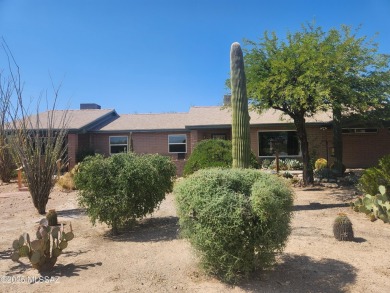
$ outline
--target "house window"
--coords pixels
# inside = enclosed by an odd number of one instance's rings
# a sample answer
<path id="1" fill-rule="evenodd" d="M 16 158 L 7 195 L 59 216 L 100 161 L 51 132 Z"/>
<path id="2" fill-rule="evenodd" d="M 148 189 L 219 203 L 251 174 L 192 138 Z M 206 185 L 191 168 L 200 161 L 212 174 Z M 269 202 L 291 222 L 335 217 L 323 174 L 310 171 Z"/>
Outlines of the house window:
<path id="1" fill-rule="evenodd" d="M 128 137 L 126 136 L 110 136 L 109 139 L 110 154 L 123 153 L 127 152 L 128 146 Z"/>
<path id="2" fill-rule="evenodd" d="M 272 157 L 276 155 L 276 151 L 279 150 L 279 155 L 284 157 L 291 156 L 301 156 L 300 144 L 297 136 L 296 131 L 265 131 L 258 133 L 259 143 L 259 157 Z"/>
<path id="3" fill-rule="evenodd" d="M 185 153 L 187 152 L 186 147 L 187 138 L 185 134 L 179 134 L 177 135 L 168 135 L 168 145 L 169 153 Z"/>
<path id="4" fill-rule="evenodd" d="M 373 133 L 377 133 L 377 128 L 343 128 L 342 131 L 343 134 L 364 134 Z"/>
<path id="5" fill-rule="evenodd" d="M 225 140 L 227 139 L 226 134 L 212 134 L 211 137 L 213 139 L 221 139 Z"/>

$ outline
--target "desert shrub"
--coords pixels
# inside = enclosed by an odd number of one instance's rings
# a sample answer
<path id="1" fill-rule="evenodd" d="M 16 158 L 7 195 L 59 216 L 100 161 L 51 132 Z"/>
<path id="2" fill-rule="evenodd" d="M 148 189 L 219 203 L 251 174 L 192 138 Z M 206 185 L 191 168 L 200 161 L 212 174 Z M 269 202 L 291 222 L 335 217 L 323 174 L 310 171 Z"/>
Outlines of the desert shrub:
<path id="1" fill-rule="evenodd" d="M 267 169 L 269 168 L 271 164 L 271 160 L 267 159 L 263 159 L 265 160 L 262 160 L 261 165 L 262 169 Z"/>
<path id="2" fill-rule="evenodd" d="M 219 139 L 211 139 L 207 140 L 203 140 L 197 143 L 186 164 L 183 171 L 184 176 L 188 176 L 198 170 L 207 168 L 216 167 L 227 167 L 227 168 L 232 166 L 232 145 L 231 141 Z M 259 168 L 259 165 L 255 155 L 251 151 L 251 168 Z"/>
<path id="3" fill-rule="evenodd" d="M 369 168 L 365 170 L 361 177 L 359 181 L 358 188 L 362 191 L 369 194 L 376 194 L 378 191 L 380 185 L 385 186 L 388 195 L 390 196 L 389 189 L 390 191 L 390 155 L 386 155 L 380 159 L 376 167 Z"/>
<path id="4" fill-rule="evenodd" d="M 296 159 L 291 159 L 287 158 L 286 160 L 285 158 L 285 163 L 287 167 L 287 170 L 302 170 L 303 168 L 303 163 L 300 161 Z"/>
<path id="5" fill-rule="evenodd" d="M 288 167 L 285 160 L 283 159 L 279 159 L 279 169 L 282 170 L 287 170 L 288 168 Z M 276 159 L 275 159 L 271 161 L 269 169 L 270 168 L 276 170 Z"/>
<path id="6" fill-rule="evenodd" d="M 132 222 L 154 211 L 164 198 L 166 193 L 171 191 L 173 186 L 173 180 L 176 173 L 175 166 L 170 158 L 158 155 L 138 155 L 131 153 L 124 153 L 114 155 L 108 158 L 104 158 L 100 154 L 93 157 L 87 157 L 80 165 L 78 171 L 75 175 L 76 188 L 80 190 L 79 195 L 79 201 L 80 205 L 86 208 L 87 213 L 93 224 L 97 221 L 105 223 L 112 227 L 112 232 L 116 235 L 119 227 Z"/>
<path id="7" fill-rule="evenodd" d="M 316 170 L 319 170 L 327 167 L 327 160 L 323 158 L 320 158 L 315 161 L 315 165 L 314 165 Z"/>
<path id="8" fill-rule="evenodd" d="M 78 165 L 77 165 L 69 172 L 67 172 L 58 179 L 57 184 L 59 186 L 64 190 L 68 191 L 76 189 L 74 181 L 74 176 L 78 169 Z"/>
<path id="9" fill-rule="evenodd" d="M 228 282 L 236 282 L 242 277 L 248 276 L 254 269 L 270 267 L 274 262 L 275 255 L 283 249 L 290 231 L 290 222 L 292 202 L 292 192 L 285 179 L 279 178 L 277 176 L 249 169 L 227 169 L 214 168 L 201 170 L 184 179 L 176 185 L 174 191 L 176 198 L 180 226 L 183 237 L 187 238 L 199 254 L 202 267 L 209 273 L 216 275 Z"/>

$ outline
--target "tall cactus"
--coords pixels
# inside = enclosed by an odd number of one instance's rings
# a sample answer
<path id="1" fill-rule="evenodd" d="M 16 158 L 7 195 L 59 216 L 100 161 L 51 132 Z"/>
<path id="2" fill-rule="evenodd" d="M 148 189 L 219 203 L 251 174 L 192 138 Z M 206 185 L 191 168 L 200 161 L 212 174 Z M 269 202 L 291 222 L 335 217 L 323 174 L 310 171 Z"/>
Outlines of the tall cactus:
<path id="1" fill-rule="evenodd" d="M 244 65 L 243 54 L 239 43 L 236 42 L 231 45 L 230 57 L 231 79 L 231 84 L 232 98 L 231 102 L 232 106 L 232 144 L 233 168 L 248 168 L 250 165 L 250 156 L 251 152 L 250 143 L 250 134 L 249 121 L 250 119 L 248 111 L 248 102 L 246 88 L 246 79 L 244 69 Z"/>

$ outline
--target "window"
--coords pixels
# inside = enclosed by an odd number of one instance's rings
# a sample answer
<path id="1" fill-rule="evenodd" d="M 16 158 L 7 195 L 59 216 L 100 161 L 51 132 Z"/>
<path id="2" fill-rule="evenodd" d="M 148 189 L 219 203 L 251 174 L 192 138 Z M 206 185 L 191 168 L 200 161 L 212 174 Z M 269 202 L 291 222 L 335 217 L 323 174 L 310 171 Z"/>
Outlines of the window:
<path id="1" fill-rule="evenodd" d="M 279 155 L 284 157 L 289 156 L 297 156 L 301 155 L 300 144 L 297 136 L 296 131 L 267 131 L 258 133 L 259 143 L 259 156 L 264 157 L 270 156 L 275 156 L 277 150 L 279 150 Z"/>
<path id="2" fill-rule="evenodd" d="M 127 152 L 128 146 L 128 137 L 126 136 L 110 136 L 109 139 L 110 150 L 110 154 L 122 153 Z"/>
<path id="3" fill-rule="evenodd" d="M 377 133 L 377 129 L 375 128 L 343 128 L 342 131 L 343 134 L 358 134 L 373 133 Z"/>
<path id="4" fill-rule="evenodd" d="M 211 135 L 212 139 L 221 139 L 225 140 L 227 139 L 226 134 L 213 134 Z"/>
<path id="5" fill-rule="evenodd" d="M 186 153 L 186 144 L 187 138 L 185 134 L 181 134 L 177 135 L 168 135 L 168 145 L 169 153 Z"/>

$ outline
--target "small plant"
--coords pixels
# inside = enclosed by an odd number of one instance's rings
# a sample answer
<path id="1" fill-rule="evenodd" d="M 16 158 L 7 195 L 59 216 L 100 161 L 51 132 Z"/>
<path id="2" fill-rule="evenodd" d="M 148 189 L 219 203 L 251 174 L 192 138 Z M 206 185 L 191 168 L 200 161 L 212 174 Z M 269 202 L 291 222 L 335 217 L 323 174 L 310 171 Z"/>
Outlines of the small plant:
<path id="1" fill-rule="evenodd" d="M 316 170 L 320 170 L 326 168 L 327 166 L 327 160 L 323 158 L 320 158 L 316 160 L 315 163 L 315 168 Z"/>
<path id="2" fill-rule="evenodd" d="M 360 197 L 354 201 L 351 205 L 354 211 L 358 212 L 362 212 L 366 214 L 370 219 L 372 221 L 379 219 L 386 223 L 390 223 L 390 200 L 386 193 L 386 189 L 382 184 L 379 188 L 379 193 L 375 195 L 366 194 L 365 196 Z"/>
<path id="3" fill-rule="evenodd" d="M 262 170 L 263 169 L 267 169 L 269 168 L 271 164 L 271 160 L 267 159 L 264 159 L 261 163 Z"/>
<path id="4" fill-rule="evenodd" d="M 289 179 L 293 178 L 293 176 L 290 172 L 286 171 L 285 171 L 282 176 L 285 178 Z"/>
<path id="5" fill-rule="evenodd" d="M 20 257 L 28 257 L 33 267 L 39 271 L 47 271 L 53 269 L 58 257 L 67 246 L 69 241 L 71 241 L 74 237 L 71 224 L 70 225 L 70 232 L 65 233 L 63 225 L 60 227 L 49 227 L 47 219 L 42 219 L 37 230 L 36 235 L 37 239 L 30 242 L 30 237 L 28 233 L 25 233 L 13 242 L 12 246 L 14 250 L 13 254 L 11 255 L 11 259 L 16 262 L 18 261 Z"/>
<path id="6" fill-rule="evenodd" d="M 48 220 L 48 225 L 51 226 L 56 226 L 58 225 L 58 221 L 57 214 L 55 210 L 56 209 L 50 209 L 46 216 L 47 222 Z"/>
<path id="7" fill-rule="evenodd" d="M 350 220 L 345 213 L 340 213 L 336 218 L 333 224 L 333 230 L 334 236 L 337 240 L 342 241 L 353 241 L 354 239 L 354 235 L 351 221 Z"/>
<path id="8" fill-rule="evenodd" d="M 285 163 L 287 167 L 287 170 L 302 170 L 303 168 L 303 163 L 296 159 L 285 159 Z"/>

